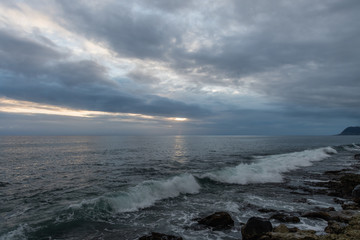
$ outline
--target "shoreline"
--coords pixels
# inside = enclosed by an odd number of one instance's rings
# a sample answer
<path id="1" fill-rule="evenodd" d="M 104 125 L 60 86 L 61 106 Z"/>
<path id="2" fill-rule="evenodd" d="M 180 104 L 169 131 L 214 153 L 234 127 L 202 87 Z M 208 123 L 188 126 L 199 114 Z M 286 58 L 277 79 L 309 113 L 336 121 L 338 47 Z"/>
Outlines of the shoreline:
<path id="1" fill-rule="evenodd" d="M 290 212 L 263 208 L 257 211 L 271 213 L 270 218 L 261 218 L 254 216 L 248 219 L 247 223 L 241 223 L 242 240 L 356 240 L 360 239 L 360 198 L 355 201 L 352 195 L 353 189 L 360 184 L 360 161 L 352 165 L 340 170 L 323 172 L 324 179 L 317 181 L 305 183 L 309 186 L 309 193 L 297 194 L 302 200 L 307 200 L 309 196 L 315 195 L 325 195 L 333 197 L 334 204 L 340 205 L 337 211 L 332 207 L 315 209 L 317 211 L 302 212 L 295 210 Z M 225 212 L 218 212 L 204 218 L 194 219 L 197 223 L 190 227 L 200 229 L 205 228 L 209 228 L 215 231 L 227 231 L 235 226 L 229 214 Z M 313 230 L 296 228 L 290 225 L 300 222 L 300 218 L 318 219 L 326 221 L 327 225 L 321 234 Z M 174 236 L 153 232 L 148 235 L 140 237 L 141 240 L 155 240 L 159 239 L 178 240 L 184 239 L 179 236 Z M 353 158 L 359 160 L 357 154 Z M 305 189 L 293 189 L 302 191 Z M 275 221 L 273 225 L 270 220 Z"/>

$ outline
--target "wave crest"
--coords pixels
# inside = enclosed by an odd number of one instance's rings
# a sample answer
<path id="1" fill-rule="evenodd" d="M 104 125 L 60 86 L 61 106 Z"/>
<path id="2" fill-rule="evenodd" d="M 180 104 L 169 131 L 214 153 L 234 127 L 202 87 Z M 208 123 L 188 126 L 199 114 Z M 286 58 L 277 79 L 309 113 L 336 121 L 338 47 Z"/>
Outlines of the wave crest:
<path id="1" fill-rule="evenodd" d="M 157 201 L 168 198 L 176 197 L 182 194 L 194 194 L 198 193 L 201 187 L 200 186 L 193 175 L 189 174 L 183 174 L 163 181 L 153 180 L 143 182 L 122 192 L 119 192 L 110 196 L 103 196 L 89 200 L 83 200 L 81 203 L 68 206 L 73 209 L 83 208 L 104 211 L 127 212 L 136 211 L 140 209 L 152 206 Z"/>
<path id="2" fill-rule="evenodd" d="M 235 167 L 230 167 L 209 173 L 203 174 L 201 178 L 209 178 L 215 181 L 234 184 L 264 183 L 275 183 L 284 181 L 283 180 L 282 172 L 283 173 L 303 167 L 311 166 L 313 161 L 320 161 L 330 157 L 331 154 L 337 154 L 336 150 L 330 147 L 316 149 L 290 153 L 265 156 L 258 156 L 254 158 L 258 161 L 250 164 L 240 164 Z"/>

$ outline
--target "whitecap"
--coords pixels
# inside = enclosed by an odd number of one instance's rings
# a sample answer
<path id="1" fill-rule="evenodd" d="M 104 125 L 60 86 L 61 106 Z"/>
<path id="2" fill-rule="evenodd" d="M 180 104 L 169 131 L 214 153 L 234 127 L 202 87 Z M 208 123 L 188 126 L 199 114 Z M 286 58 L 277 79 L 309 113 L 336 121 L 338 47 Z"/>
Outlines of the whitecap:
<path id="1" fill-rule="evenodd" d="M 80 203 L 70 205 L 69 208 L 77 209 L 80 208 L 91 208 L 99 210 L 110 210 L 116 212 L 131 212 L 154 205 L 158 201 L 164 199 L 176 197 L 182 194 L 194 194 L 198 193 L 201 187 L 200 186 L 193 175 L 189 174 L 184 174 L 165 180 L 155 180 L 145 181 L 133 187 L 131 187 L 124 191 L 109 195 L 105 195 L 100 197 L 88 200 L 84 200 Z"/>
<path id="2" fill-rule="evenodd" d="M 234 167 L 228 167 L 220 170 L 207 173 L 200 176 L 203 178 L 209 178 L 215 181 L 234 184 L 264 183 L 279 183 L 283 181 L 283 177 L 282 173 L 288 172 L 303 167 L 311 166 L 316 161 L 320 161 L 330 157 L 331 154 L 337 154 L 336 150 L 330 147 L 302 151 L 300 152 L 295 152 L 284 154 L 280 154 L 265 156 L 255 156 L 256 162 L 248 164 L 242 163 Z"/>

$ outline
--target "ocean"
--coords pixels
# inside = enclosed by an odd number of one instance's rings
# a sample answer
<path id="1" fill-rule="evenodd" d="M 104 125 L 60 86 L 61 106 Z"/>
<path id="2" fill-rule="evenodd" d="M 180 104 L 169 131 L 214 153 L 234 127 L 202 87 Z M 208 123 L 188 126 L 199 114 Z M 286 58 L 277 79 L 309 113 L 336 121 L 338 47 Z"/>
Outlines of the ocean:
<path id="1" fill-rule="evenodd" d="M 360 153 L 360 136 L 287 136 L 281 137 L 255 136 L 90 136 L 41 137 L 37 136 L 1 136 L 0 141 L 0 239 L 136 239 L 153 231 L 179 236 L 185 239 L 241 239 L 241 224 L 246 222 L 251 216 L 269 217 L 271 213 L 258 210 L 263 208 L 288 211 L 306 211 L 322 207 L 341 208 L 330 196 L 304 193 L 303 188 L 317 188 L 308 183 L 325 181 L 324 171 L 345 169 L 358 161 L 353 158 L 354 154 Z M 235 225 L 232 229 L 224 231 L 213 231 L 209 229 L 196 227 L 196 218 L 207 216 L 218 211 L 227 211 L 235 221 Z M 301 229 L 312 229 L 321 234 L 328 223 L 322 220 L 301 218 L 300 223 L 290 224 Z"/>

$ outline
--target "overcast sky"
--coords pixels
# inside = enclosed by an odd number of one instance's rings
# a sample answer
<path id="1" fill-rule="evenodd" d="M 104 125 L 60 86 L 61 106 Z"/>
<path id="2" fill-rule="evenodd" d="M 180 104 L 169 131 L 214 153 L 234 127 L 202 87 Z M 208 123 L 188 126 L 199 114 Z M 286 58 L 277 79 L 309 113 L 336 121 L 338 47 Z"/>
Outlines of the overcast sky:
<path id="1" fill-rule="evenodd" d="M 104 0 L 98 1 L 74 0 L 1 0 L 0 5 L 0 135 L 23 134 L 105 135 L 178 134 L 311 135 L 336 134 L 346 127 L 360 125 L 360 0 L 228 0 L 211 1 L 161 0 Z"/>

